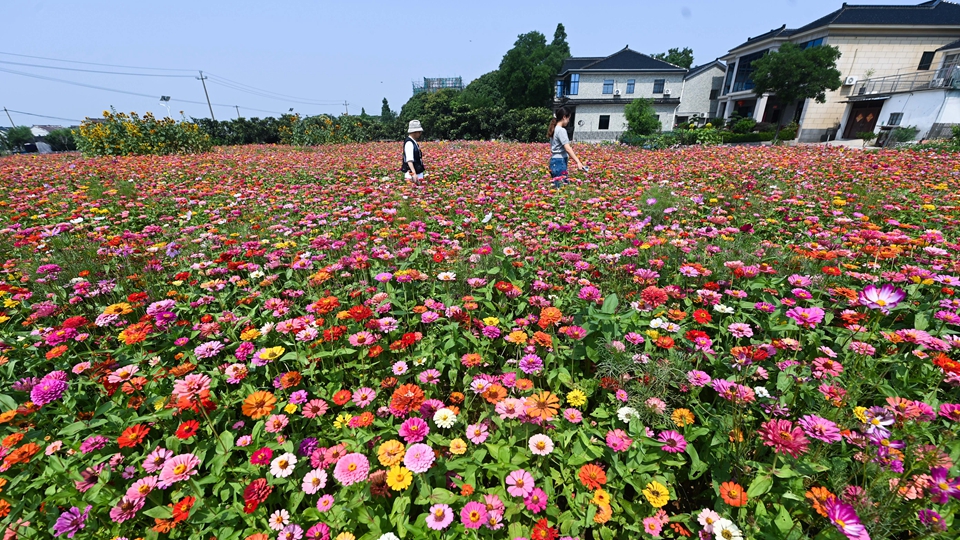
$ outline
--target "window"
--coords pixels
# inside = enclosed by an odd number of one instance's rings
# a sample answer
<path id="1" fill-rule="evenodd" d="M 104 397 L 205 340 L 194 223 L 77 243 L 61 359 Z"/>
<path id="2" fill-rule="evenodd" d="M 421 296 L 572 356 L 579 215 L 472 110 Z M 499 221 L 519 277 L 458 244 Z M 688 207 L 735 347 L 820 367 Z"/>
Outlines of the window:
<path id="1" fill-rule="evenodd" d="M 892 126 L 899 126 L 902 120 L 903 113 L 891 113 L 888 120 L 887 125 Z"/>
<path id="2" fill-rule="evenodd" d="M 564 82 L 561 80 L 557 80 L 556 83 L 556 91 L 555 96 L 556 98 L 560 98 L 563 96 Z"/>
<path id="3" fill-rule="evenodd" d="M 613 94 L 614 79 L 608 79 L 603 81 L 603 85 L 602 94 Z"/>
<path id="4" fill-rule="evenodd" d="M 569 88 L 567 94 L 570 95 L 577 95 L 579 86 L 579 74 L 571 74 L 570 79 Z"/>
<path id="5" fill-rule="evenodd" d="M 626 93 L 629 94 L 633 94 L 635 90 L 635 79 L 629 79 L 627 80 Z"/>
<path id="6" fill-rule="evenodd" d="M 953 77 L 955 71 L 960 64 L 960 53 L 953 53 L 955 54 L 944 55 L 941 68 L 935 77 L 948 79 Z"/>
<path id="7" fill-rule="evenodd" d="M 823 44 L 825 38 L 821 37 L 816 39 L 804 42 L 798 46 L 802 49 L 806 49 L 812 47 L 819 46 Z"/>
<path id="8" fill-rule="evenodd" d="M 931 51 L 928 51 L 923 53 L 919 64 L 917 70 L 929 70 L 931 66 L 935 52 Z"/>
<path id="9" fill-rule="evenodd" d="M 599 115 L 599 121 L 598 130 L 608 130 L 610 122 L 610 115 Z"/>
<path id="10" fill-rule="evenodd" d="M 753 89 L 754 85 L 752 78 L 752 74 L 753 70 L 752 63 L 766 54 L 767 50 L 744 56 L 738 60 L 736 73 L 731 92 L 738 92 Z"/>
<path id="11" fill-rule="evenodd" d="M 662 94 L 664 90 L 665 79 L 654 79 L 653 94 Z"/>
<path id="12" fill-rule="evenodd" d="M 711 91 L 709 95 L 709 100 L 714 100 L 718 99 L 720 90 L 715 88 L 716 89 L 711 89 Z"/>
<path id="13" fill-rule="evenodd" d="M 733 65 L 728 65 L 727 68 L 724 84 L 723 89 L 724 87 L 724 94 L 729 93 L 731 88 L 732 83 L 735 72 Z"/>

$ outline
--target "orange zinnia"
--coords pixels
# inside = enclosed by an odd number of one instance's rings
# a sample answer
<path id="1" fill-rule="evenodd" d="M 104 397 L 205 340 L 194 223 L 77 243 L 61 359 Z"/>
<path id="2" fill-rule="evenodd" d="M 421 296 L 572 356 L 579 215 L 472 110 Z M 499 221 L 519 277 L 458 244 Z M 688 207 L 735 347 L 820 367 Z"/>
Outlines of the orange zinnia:
<path id="1" fill-rule="evenodd" d="M 592 491 L 598 489 L 606 483 L 606 476 L 604 471 L 599 466 L 592 464 L 586 464 L 581 467 L 578 475 L 579 479 L 583 486 Z"/>
<path id="2" fill-rule="evenodd" d="M 562 314 L 558 308 L 554 307 L 547 307 L 542 310 L 537 323 L 541 329 L 545 329 L 561 320 Z"/>
<path id="3" fill-rule="evenodd" d="M 555 395 L 548 391 L 543 391 L 538 394 L 534 394 L 527 398 L 525 405 L 525 411 L 527 415 L 533 418 L 541 418 L 544 420 L 549 420 L 559 412 L 559 400 Z"/>
<path id="4" fill-rule="evenodd" d="M 725 482 L 721 484 L 720 491 L 721 496 L 725 503 L 735 507 L 741 507 L 747 503 L 748 497 L 742 486 L 737 483 L 731 482 Z"/>
<path id="5" fill-rule="evenodd" d="M 482 395 L 490 403 L 495 405 L 507 397 L 507 392 L 505 388 L 498 384 L 491 384 Z"/>
<path id="6" fill-rule="evenodd" d="M 809 499 L 815 511 L 823 517 L 827 517 L 827 512 L 824 504 L 832 497 L 836 496 L 823 487 L 813 487 L 805 493 L 805 498 Z"/>
<path id="7" fill-rule="evenodd" d="M 424 391 L 416 385 L 412 384 L 403 384 L 395 390 L 391 398 L 390 408 L 406 413 L 419 409 L 425 399 Z"/>
<path id="8" fill-rule="evenodd" d="M 276 397 L 272 393 L 265 391 L 257 391 L 247 397 L 243 402 L 242 409 L 243 414 L 250 417 L 255 420 L 266 416 L 272 412 L 277 401 Z"/>

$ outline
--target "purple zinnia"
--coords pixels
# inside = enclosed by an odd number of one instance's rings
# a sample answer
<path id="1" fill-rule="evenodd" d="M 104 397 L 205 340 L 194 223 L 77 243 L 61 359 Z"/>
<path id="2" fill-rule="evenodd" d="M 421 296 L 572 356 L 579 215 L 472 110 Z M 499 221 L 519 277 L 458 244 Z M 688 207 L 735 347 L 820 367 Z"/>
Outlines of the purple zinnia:
<path id="1" fill-rule="evenodd" d="M 223 344 L 218 341 L 212 341 L 208 342 L 205 342 L 194 349 L 195 356 L 199 359 L 211 358 L 217 355 L 223 347 Z"/>
<path id="2" fill-rule="evenodd" d="M 53 528 L 54 536 L 59 536 L 66 533 L 68 538 L 73 538 L 76 533 L 85 528 L 85 523 L 92 505 L 88 505 L 82 513 L 77 507 L 72 507 L 67 511 L 61 514 L 57 520 Z"/>
<path id="3" fill-rule="evenodd" d="M 918 512 L 918 517 L 921 523 L 927 527 L 930 530 L 934 532 L 941 532 L 946 531 L 946 524 L 943 520 L 942 516 L 935 511 L 930 509 L 923 509 Z"/>
<path id="4" fill-rule="evenodd" d="M 797 307 L 793 307 L 785 313 L 786 316 L 794 320 L 799 326 L 807 328 L 813 328 L 823 320 L 826 311 L 818 307 L 811 307 L 807 308 Z"/>
<path id="5" fill-rule="evenodd" d="M 522 371 L 527 374 L 535 374 L 540 372 L 543 368 L 543 362 L 541 358 L 534 354 L 527 354 L 520 361 L 519 366 Z"/>
<path id="6" fill-rule="evenodd" d="M 299 446 L 298 454 L 302 456 L 310 456 L 319 446 L 318 439 L 311 437 L 302 440 Z"/>
<path id="7" fill-rule="evenodd" d="M 828 518 L 839 530 L 849 538 L 853 540 L 857 540 L 864 536 L 869 537 L 865 528 L 861 523 L 852 505 L 846 503 L 835 497 L 831 497 L 826 501 L 825 506 Z"/>
<path id="8" fill-rule="evenodd" d="M 956 499 L 960 499 L 960 479 L 948 479 L 948 469 L 944 467 L 933 467 L 930 472 L 931 479 L 929 485 L 929 490 L 931 501 L 938 504 L 946 504 L 951 496 Z"/>
<path id="9" fill-rule="evenodd" d="M 800 419 L 798 423 L 806 435 L 812 438 L 828 443 L 840 442 L 841 438 L 840 430 L 835 423 L 827 419 L 813 415 L 805 415 Z"/>
<path id="10" fill-rule="evenodd" d="M 658 435 L 657 440 L 665 444 L 660 449 L 669 453 L 676 453 L 683 452 L 687 445 L 684 436 L 678 432 L 670 430 L 662 432 Z"/>
<path id="11" fill-rule="evenodd" d="M 62 380 L 55 378 L 45 378 L 30 390 L 31 401 L 37 406 L 41 406 L 57 400 L 61 398 L 68 388 L 68 383 Z"/>
<path id="12" fill-rule="evenodd" d="M 110 440 L 104 436 L 98 435 L 94 435 L 84 440 L 80 447 L 80 451 L 85 454 L 103 448 Z"/>

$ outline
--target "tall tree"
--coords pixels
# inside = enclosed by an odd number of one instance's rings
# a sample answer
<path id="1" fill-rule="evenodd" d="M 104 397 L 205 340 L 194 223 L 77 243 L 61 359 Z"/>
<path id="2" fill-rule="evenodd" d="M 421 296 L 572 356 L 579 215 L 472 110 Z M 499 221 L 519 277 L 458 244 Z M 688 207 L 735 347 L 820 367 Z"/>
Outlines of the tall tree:
<path id="1" fill-rule="evenodd" d="M 678 48 L 670 48 L 667 52 L 652 54 L 650 56 L 656 59 L 660 60 L 688 69 L 693 65 L 693 49 L 685 47 L 682 50 Z"/>
<path id="2" fill-rule="evenodd" d="M 780 46 L 779 50 L 766 55 L 752 62 L 754 87 L 753 92 L 759 97 L 768 92 L 776 95 L 785 106 L 803 99 L 813 99 L 820 103 L 826 102 L 825 91 L 838 89 L 842 84 L 840 71 L 836 67 L 836 62 L 842 54 L 836 47 L 822 45 L 803 49 L 793 43 L 787 42 Z M 778 138 L 781 122 L 777 122 L 777 126 L 774 141 Z"/>
<path id="3" fill-rule="evenodd" d="M 545 37 L 542 33 L 535 31 L 520 35 L 512 48 L 504 56 L 499 67 L 499 87 L 508 108 L 513 109 L 529 107 L 544 107 L 550 105 L 555 87 L 555 78 L 564 59 L 570 56 L 569 47 L 566 41 L 566 34 L 562 24 L 558 24 L 553 41 L 548 45 Z"/>
<path id="4" fill-rule="evenodd" d="M 499 82 L 499 72 L 495 70 L 482 75 L 468 84 L 465 88 L 457 97 L 458 101 L 472 108 L 504 107 L 504 98 L 500 91 Z"/>
<path id="5" fill-rule="evenodd" d="M 381 121 L 393 121 L 396 117 L 396 113 L 390 109 L 388 101 L 385 96 L 382 101 L 382 106 L 380 115 Z"/>

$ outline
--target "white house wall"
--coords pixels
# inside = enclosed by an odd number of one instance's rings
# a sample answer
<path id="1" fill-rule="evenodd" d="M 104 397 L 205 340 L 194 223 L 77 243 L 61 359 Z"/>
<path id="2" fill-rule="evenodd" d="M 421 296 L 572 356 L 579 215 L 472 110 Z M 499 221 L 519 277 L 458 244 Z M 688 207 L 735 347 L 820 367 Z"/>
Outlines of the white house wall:
<path id="1" fill-rule="evenodd" d="M 614 79 L 614 90 L 620 89 L 620 97 L 627 98 L 643 97 L 648 99 L 665 97 L 665 94 L 653 94 L 654 81 L 658 79 L 665 79 L 664 89 L 672 91 L 670 97 L 679 99 L 683 80 L 683 73 L 674 74 L 631 72 L 611 72 L 607 73 L 580 73 L 579 91 L 577 95 L 569 96 L 573 99 L 608 99 L 613 100 L 613 94 L 602 94 L 604 80 Z M 635 89 L 633 94 L 626 94 L 628 79 L 635 79 Z"/>
<path id="2" fill-rule="evenodd" d="M 725 71 L 718 66 L 714 66 L 686 80 L 684 86 L 680 106 L 677 112 L 677 116 L 692 116 L 696 114 L 701 114 L 708 118 L 717 116 L 718 100 L 710 100 L 711 91 L 722 87 Z"/>
<path id="3" fill-rule="evenodd" d="M 899 125 L 905 127 L 915 127 L 919 128 L 916 140 L 930 137 L 930 131 L 934 124 L 943 123 L 953 124 L 960 123 L 960 97 L 960 92 L 950 92 L 942 90 L 927 90 L 893 95 L 885 101 L 880 113 L 878 125 L 888 125 L 891 113 L 902 113 L 903 115 Z"/>
<path id="4" fill-rule="evenodd" d="M 624 112 L 625 104 L 582 104 L 576 106 L 574 134 L 573 140 L 579 142 L 593 142 L 614 141 L 627 130 L 628 126 Z M 674 123 L 674 112 L 676 105 L 667 105 L 655 104 L 651 106 L 659 117 L 663 131 L 672 131 Z M 600 115 L 610 115 L 609 130 L 599 130 Z"/>

